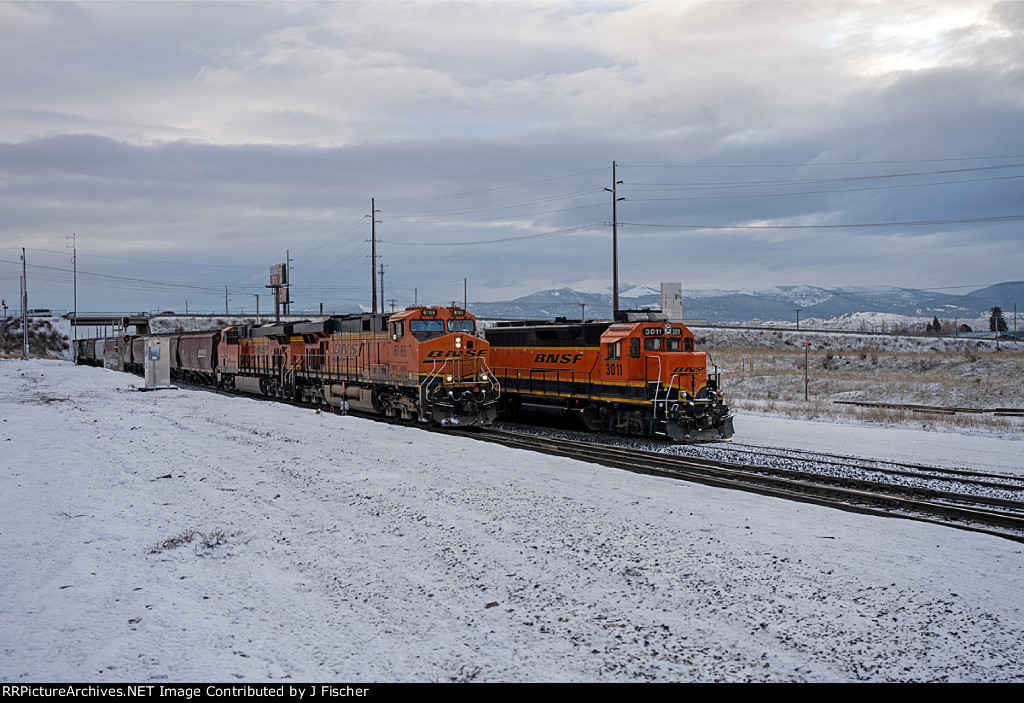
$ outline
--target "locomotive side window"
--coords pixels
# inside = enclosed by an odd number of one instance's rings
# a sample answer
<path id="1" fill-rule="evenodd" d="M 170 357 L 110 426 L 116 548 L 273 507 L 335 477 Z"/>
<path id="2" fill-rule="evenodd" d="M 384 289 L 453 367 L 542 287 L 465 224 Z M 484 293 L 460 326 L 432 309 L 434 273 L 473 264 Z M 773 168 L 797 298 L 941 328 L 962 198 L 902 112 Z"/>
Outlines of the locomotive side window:
<path id="1" fill-rule="evenodd" d="M 607 344 L 607 359 L 621 359 L 621 341 L 622 340 Z"/>
<path id="2" fill-rule="evenodd" d="M 680 350 L 680 339 L 667 339 L 667 349 L 670 351 L 676 351 Z"/>
<path id="3" fill-rule="evenodd" d="M 630 338 L 630 356 L 633 358 L 640 358 L 640 338 Z"/>
<path id="4" fill-rule="evenodd" d="M 658 337 L 654 337 L 652 338 L 644 338 L 644 346 L 645 350 L 652 351 L 660 351 L 663 347 L 662 339 Z"/>
<path id="5" fill-rule="evenodd" d="M 391 323 L 391 332 L 392 338 L 396 339 L 404 337 L 404 321 L 399 321 L 397 322 Z"/>
<path id="6" fill-rule="evenodd" d="M 684 338 L 684 351 L 691 352 L 693 351 L 693 338 Z"/>

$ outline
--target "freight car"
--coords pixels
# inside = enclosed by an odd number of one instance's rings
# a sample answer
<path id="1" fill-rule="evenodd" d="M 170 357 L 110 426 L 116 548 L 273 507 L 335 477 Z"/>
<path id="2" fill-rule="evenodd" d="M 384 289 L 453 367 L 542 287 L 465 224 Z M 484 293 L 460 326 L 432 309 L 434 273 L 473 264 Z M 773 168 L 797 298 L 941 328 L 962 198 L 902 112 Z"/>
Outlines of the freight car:
<path id="1" fill-rule="evenodd" d="M 484 332 L 490 347 L 490 364 L 503 390 L 499 414 L 513 418 L 524 412 L 553 409 L 560 414 L 577 415 L 587 428 L 627 434 L 659 436 L 682 442 L 723 439 L 734 435 L 733 420 L 722 394 L 720 374 L 707 372 L 708 354 L 694 350 L 694 335 L 682 324 L 669 322 L 664 314 L 644 311 L 623 312 L 613 321 L 570 322 L 566 320 L 502 322 Z"/>

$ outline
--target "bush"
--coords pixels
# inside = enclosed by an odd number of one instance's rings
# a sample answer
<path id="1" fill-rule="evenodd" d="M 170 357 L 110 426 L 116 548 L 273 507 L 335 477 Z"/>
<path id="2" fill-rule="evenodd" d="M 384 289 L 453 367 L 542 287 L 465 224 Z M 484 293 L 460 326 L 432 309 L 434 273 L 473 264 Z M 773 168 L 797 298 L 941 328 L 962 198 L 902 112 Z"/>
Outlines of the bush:
<path id="1" fill-rule="evenodd" d="M 55 355 L 70 348 L 68 338 L 55 329 L 49 320 L 30 319 L 28 323 L 28 341 L 30 354 L 34 356 L 42 356 Z M 20 317 L 0 320 L 0 354 L 9 356 L 21 354 L 23 347 L 23 332 Z"/>

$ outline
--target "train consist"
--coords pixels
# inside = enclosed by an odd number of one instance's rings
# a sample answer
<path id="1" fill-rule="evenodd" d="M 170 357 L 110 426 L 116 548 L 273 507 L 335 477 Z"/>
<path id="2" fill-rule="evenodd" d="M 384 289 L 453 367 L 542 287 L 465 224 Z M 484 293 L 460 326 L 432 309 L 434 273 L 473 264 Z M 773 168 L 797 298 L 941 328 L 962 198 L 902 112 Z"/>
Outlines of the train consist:
<path id="1" fill-rule="evenodd" d="M 696 350 L 691 330 L 653 311 L 620 312 L 615 321 L 504 321 L 481 332 L 474 317 L 458 307 L 414 307 L 395 313 L 334 316 L 305 321 L 158 336 L 169 340 L 172 379 L 264 396 L 361 411 L 444 426 L 487 426 L 499 416 L 513 419 L 536 412 L 578 418 L 588 429 L 690 442 L 726 439 L 734 435 L 733 420 L 722 393 L 720 373 L 708 373 L 708 354 Z M 78 340 L 78 363 L 100 366 L 112 358 L 127 371 L 143 374 L 146 336 Z"/>
<path id="2" fill-rule="evenodd" d="M 490 425 L 495 418 L 499 387 L 487 366 L 488 342 L 477 334 L 475 317 L 454 307 L 413 307 L 397 313 L 333 316 L 312 320 L 250 327 L 238 326 L 214 331 L 78 341 L 77 356 L 79 363 L 100 366 L 109 358 L 121 359 L 124 370 L 141 373 L 144 365 L 145 340 L 151 336 L 169 340 L 172 379 L 205 384 L 257 395 L 358 410 L 406 420 L 449 426 Z"/>
<path id="3" fill-rule="evenodd" d="M 500 415 L 514 417 L 526 411 L 552 411 L 562 414 L 578 414 L 587 428 L 627 434 L 658 436 L 682 442 L 724 439 L 734 435 L 733 420 L 722 394 L 720 373 L 707 373 L 708 354 L 695 351 L 693 334 L 683 325 L 671 322 L 659 312 L 620 312 L 616 320 L 596 322 L 540 321 L 502 322 L 484 332 L 490 347 L 490 365 L 501 386 Z"/>

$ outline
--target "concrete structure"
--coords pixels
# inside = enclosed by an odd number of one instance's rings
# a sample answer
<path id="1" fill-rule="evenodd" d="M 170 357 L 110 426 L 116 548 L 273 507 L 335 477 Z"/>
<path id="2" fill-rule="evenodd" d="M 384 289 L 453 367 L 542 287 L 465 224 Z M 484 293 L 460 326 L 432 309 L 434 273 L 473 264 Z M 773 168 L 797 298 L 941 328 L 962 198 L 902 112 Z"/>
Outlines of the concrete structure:
<path id="1" fill-rule="evenodd" d="M 682 318 L 681 282 L 661 282 L 661 306 L 662 312 L 666 314 L 669 320 L 681 320 Z"/>

